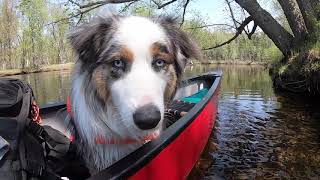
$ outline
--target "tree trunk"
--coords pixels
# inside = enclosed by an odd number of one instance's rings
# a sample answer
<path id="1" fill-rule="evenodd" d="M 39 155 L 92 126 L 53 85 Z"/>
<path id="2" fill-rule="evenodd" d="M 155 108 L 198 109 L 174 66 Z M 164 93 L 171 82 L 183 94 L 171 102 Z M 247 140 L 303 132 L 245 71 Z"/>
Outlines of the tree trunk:
<path id="1" fill-rule="evenodd" d="M 21 59 L 22 65 L 22 69 L 25 69 L 26 65 L 26 58 L 27 60 L 25 48 L 22 48 L 22 54 Z"/>
<path id="2" fill-rule="evenodd" d="M 300 10 L 298 4 L 296 0 L 278 0 L 283 10 L 287 20 L 293 33 L 295 37 L 295 42 L 299 42 L 304 41 L 307 36 L 308 33 L 304 19 Z M 302 0 L 305 1 L 307 0 Z"/>
<path id="3" fill-rule="evenodd" d="M 311 0 L 297 0 L 297 2 L 301 11 L 303 17 L 307 28 L 310 33 L 314 32 L 314 23 L 316 20 L 316 14 L 314 10 L 310 1 Z"/>
<path id="4" fill-rule="evenodd" d="M 318 0 L 310 0 L 310 2 L 312 6 L 313 10 L 318 21 L 320 20 L 320 1 Z"/>
<path id="5" fill-rule="evenodd" d="M 293 37 L 290 33 L 285 30 L 269 13 L 260 6 L 256 0 L 234 0 L 251 15 L 255 22 L 275 44 L 285 56 L 287 56 L 291 54 L 292 43 L 294 38 Z"/>

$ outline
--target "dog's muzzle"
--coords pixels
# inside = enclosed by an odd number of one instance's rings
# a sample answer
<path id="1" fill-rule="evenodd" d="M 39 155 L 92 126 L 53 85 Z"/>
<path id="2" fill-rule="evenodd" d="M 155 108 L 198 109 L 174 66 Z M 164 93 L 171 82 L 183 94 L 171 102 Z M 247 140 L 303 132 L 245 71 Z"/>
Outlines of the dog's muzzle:
<path id="1" fill-rule="evenodd" d="M 134 112 L 133 117 L 134 122 L 137 126 L 139 128 L 143 130 L 146 130 L 151 129 L 156 127 L 161 119 L 161 114 L 159 108 L 152 104 L 147 104 L 139 108 Z"/>

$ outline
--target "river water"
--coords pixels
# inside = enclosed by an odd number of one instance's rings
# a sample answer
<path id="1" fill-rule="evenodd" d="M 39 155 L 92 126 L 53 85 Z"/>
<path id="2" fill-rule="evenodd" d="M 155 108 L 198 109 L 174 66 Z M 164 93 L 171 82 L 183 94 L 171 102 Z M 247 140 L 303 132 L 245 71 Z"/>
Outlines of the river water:
<path id="1" fill-rule="evenodd" d="M 204 160 L 208 163 L 202 171 L 202 179 L 316 179 L 320 179 L 320 103 L 307 101 L 303 99 L 286 98 L 275 94 L 272 87 L 272 83 L 267 71 L 263 67 L 255 66 L 221 66 L 198 65 L 189 67 L 185 72 L 186 77 L 217 69 L 222 69 L 223 74 L 219 104 L 218 117 L 216 124 L 215 130 L 210 139 L 211 145 L 209 151 Z M 17 76 L 14 76 L 26 80 L 32 85 L 39 104 L 53 103 L 59 101 L 64 101 L 70 92 L 70 71 L 62 71 L 60 72 L 48 72 Z"/>

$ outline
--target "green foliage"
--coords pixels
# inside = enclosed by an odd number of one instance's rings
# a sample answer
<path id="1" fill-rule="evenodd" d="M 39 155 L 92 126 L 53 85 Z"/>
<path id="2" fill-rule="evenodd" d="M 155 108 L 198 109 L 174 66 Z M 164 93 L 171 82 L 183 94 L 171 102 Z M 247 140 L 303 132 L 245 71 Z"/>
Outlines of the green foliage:
<path id="1" fill-rule="evenodd" d="M 313 21 L 314 27 L 314 31 L 310 38 L 311 40 L 312 45 L 311 45 L 312 47 L 310 48 L 319 49 L 320 49 L 320 38 L 319 40 L 320 34 L 320 21 L 314 20 Z"/>
<path id="2" fill-rule="evenodd" d="M 136 6 L 138 7 L 134 7 L 131 11 L 131 14 L 141 16 L 147 17 L 151 17 L 155 15 L 155 14 L 154 10 L 145 6 Z"/>

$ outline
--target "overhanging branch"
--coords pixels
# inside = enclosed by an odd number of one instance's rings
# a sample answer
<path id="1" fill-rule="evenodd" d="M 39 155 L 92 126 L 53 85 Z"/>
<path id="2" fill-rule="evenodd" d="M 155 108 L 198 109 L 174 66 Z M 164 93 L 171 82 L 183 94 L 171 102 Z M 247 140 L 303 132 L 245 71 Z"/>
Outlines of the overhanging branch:
<path id="1" fill-rule="evenodd" d="M 248 37 L 251 41 L 252 36 L 255 32 L 257 28 L 257 25 L 254 21 L 254 25 L 251 31 L 248 35 Z"/>
<path id="2" fill-rule="evenodd" d="M 199 29 L 207 27 L 218 26 L 228 26 L 226 27 L 237 29 L 233 26 L 228 24 L 207 24 L 209 25 L 205 25 L 193 27 L 185 28 L 188 30 Z"/>
<path id="3" fill-rule="evenodd" d="M 83 15 L 84 14 L 95 9 L 104 5 L 105 4 L 102 4 L 95 6 L 87 9 L 83 11 L 78 12 L 78 13 L 73 15 L 66 18 L 63 18 L 52 22 L 45 25 L 46 26 L 53 24 L 54 24 L 64 21 L 80 16 L 80 20 L 79 21 L 80 21 Z M 76 23 L 78 24 L 80 22 Z"/>
<path id="4" fill-rule="evenodd" d="M 204 50 L 209 50 L 217 48 L 225 45 L 230 43 L 234 40 L 242 33 L 244 29 L 253 19 L 250 15 L 249 17 L 247 17 L 237 29 L 237 31 L 235 35 L 230 39 L 220 44 L 216 45 L 212 47 L 201 49 Z"/>
<path id="5" fill-rule="evenodd" d="M 185 15 L 187 7 L 190 1 L 191 0 L 186 0 L 186 3 L 184 5 L 182 17 L 182 20 L 180 24 L 180 28 L 181 28 L 183 24 L 185 19 Z"/>
<path id="6" fill-rule="evenodd" d="M 167 2 L 163 4 L 161 4 L 154 0 L 151 1 L 156 5 L 157 5 L 157 8 L 160 9 L 161 9 L 175 2 L 176 1 L 178 0 L 172 0 Z"/>
<path id="7" fill-rule="evenodd" d="M 104 0 L 100 1 L 92 2 L 82 5 L 79 4 L 79 8 L 82 9 L 87 8 L 98 5 L 113 4 L 119 4 L 135 1 L 139 1 L 137 0 Z"/>
<path id="8" fill-rule="evenodd" d="M 89 12 L 104 5 L 109 4 L 118 4 L 130 2 L 129 6 L 133 3 L 138 1 L 140 0 L 108 0 L 92 2 L 84 5 L 82 5 L 78 3 L 73 0 L 67 0 L 73 4 L 77 5 L 79 8 L 80 9 L 85 9 L 83 10 L 79 10 L 79 12 L 73 15 L 66 18 L 63 18 L 47 24 L 44 26 L 46 26 L 57 23 L 74 18 L 80 16 L 80 18 L 77 24 L 79 23 L 81 19 L 84 14 Z"/>
<path id="9" fill-rule="evenodd" d="M 227 3 L 231 17 L 233 21 L 235 28 L 239 27 L 236 25 L 239 24 L 240 24 L 235 18 L 232 7 L 231 6 L 231 2 L 229 0 L 225 0 L 226 4 Z"/>
<path id="10" fill-rule="evenodd" d="M 119 11 L 119 13 L 123 13 L 124 12 L 128 9 L 129 9 L 129 7 L 133 4 L 137 2 L 138 1 L 133 1 L 128 4 L 123 8 Z"/>
<path id="11" fill-rule="evenodd" d="M 71 3 L 76 5 L 80 7 L 81 5 L 78 3 L 72 0 L 69 0 L 70 3 L 71 1 Z"/>

